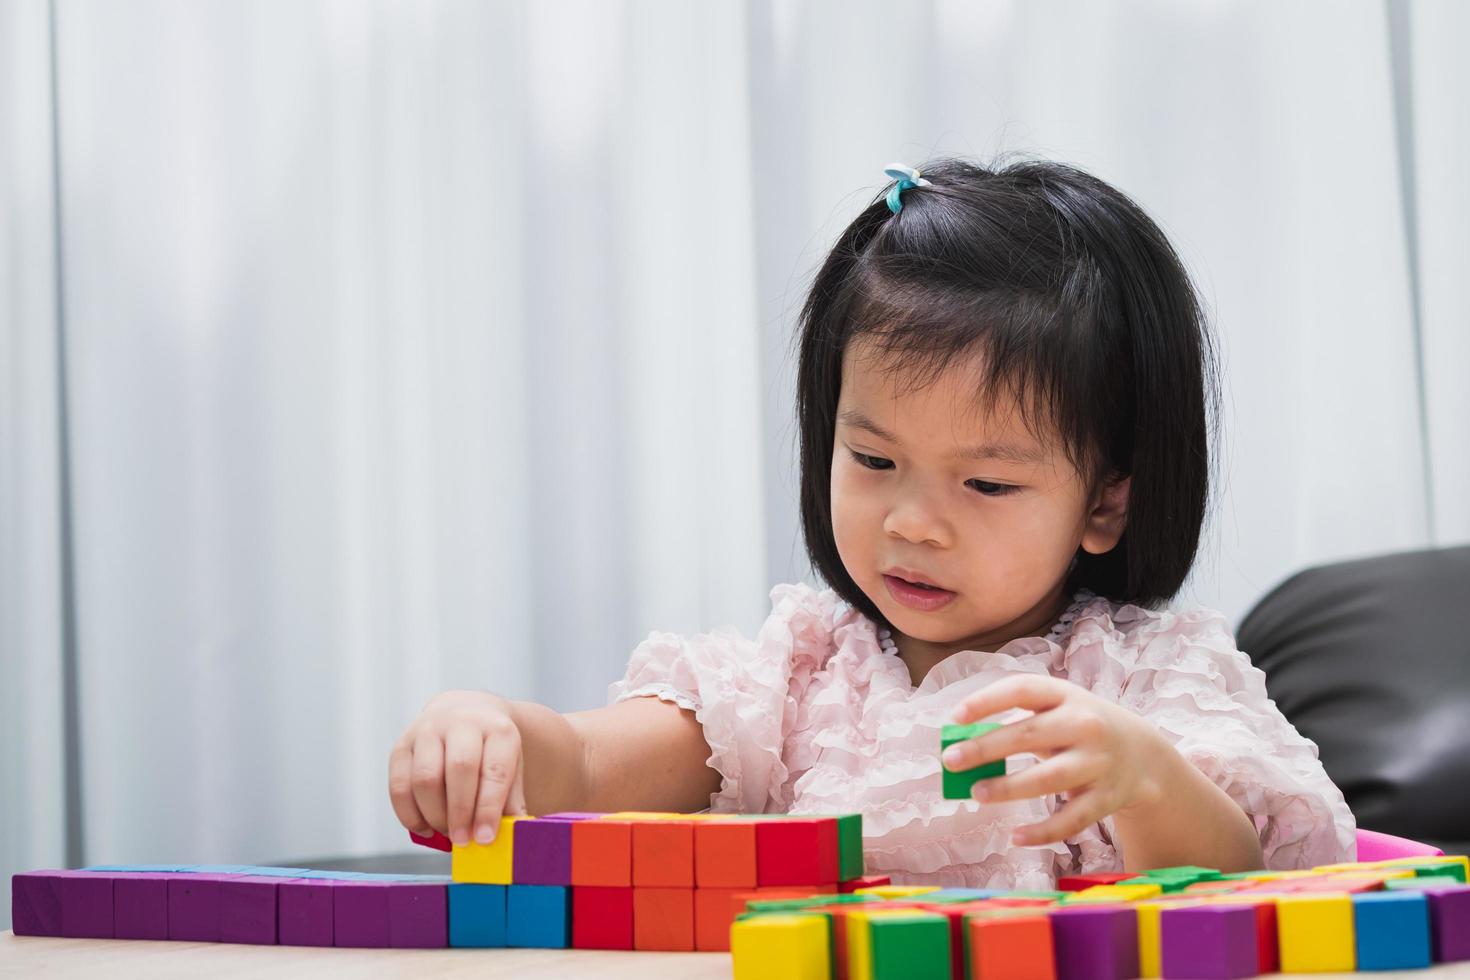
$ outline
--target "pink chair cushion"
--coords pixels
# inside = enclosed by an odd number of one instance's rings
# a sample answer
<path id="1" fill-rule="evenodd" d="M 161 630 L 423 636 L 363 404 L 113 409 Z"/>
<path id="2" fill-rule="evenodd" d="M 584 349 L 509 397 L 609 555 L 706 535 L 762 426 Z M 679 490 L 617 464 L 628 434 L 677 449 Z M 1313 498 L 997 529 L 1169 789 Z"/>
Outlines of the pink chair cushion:
<path id="1" fill-rule="evenodd" d="M 1407 857 L 1432 856 L 1441 856 L 1444 852 L 1440 848 L 1403 838 L 1359 828 L 1356 833 L 1359 863 Z"/>

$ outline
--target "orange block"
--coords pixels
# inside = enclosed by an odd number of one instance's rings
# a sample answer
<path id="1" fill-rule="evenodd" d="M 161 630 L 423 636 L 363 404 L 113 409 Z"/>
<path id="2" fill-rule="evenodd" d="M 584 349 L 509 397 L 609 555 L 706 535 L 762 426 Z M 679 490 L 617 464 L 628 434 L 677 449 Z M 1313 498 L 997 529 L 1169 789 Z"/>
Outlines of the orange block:
<path id="1" fill-rule="evenodd" d="M 694 951 L 694 889 L 674 887 L 634 887 L 633 892 L 633 948 L 637 950 Z"/>
<path id="2" fill-rule="evenodd" d="M 1051 924 L 1046 914 L 1016 915 L 988 918 L 978 915 L 967 920 L 967 952 L 970 980 L 1055 980 L 1056 973 Z"/>
<path id="3" fill-rule="evenodd" d="M 730 951 L 730 928 L 736 914 L 732 899 L 743 889 L 698 887 L 694 891 L 694 915 L 695 949 L 701 951 Z"/>
<path id="4" fill-rule="evenodd" d="M 690 888 L 694 887 L 694 850 L 693 841 L 694 821 L 658 820 L 632 823 L 632 885 L 639 886 Z"/>
<path id="5" fill-rule="evenodd" d="M 631 841 L 632 824 L 628 822 L 593 819 L 574 821 L 571 830 L 571 884 L 584 886 L 627 887 L 632 884 L 631 873 L 632 860 Z"/>
<path id="6" fill-rule="evenodd" d="M 757 884 L 756 851 L 756 821 L 735 821 L 725 822 L 703 821 L 693 827 L 695 885 L 700 888 L 754 888 Z"/>

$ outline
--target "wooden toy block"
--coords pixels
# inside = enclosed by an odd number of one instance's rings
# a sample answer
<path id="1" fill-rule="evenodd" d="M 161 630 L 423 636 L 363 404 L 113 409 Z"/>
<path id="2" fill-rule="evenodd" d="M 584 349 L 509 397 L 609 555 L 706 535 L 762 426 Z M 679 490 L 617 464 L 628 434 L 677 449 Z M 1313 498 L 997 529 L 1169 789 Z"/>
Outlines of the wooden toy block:
<path id="1" fill-rule="evenodd" d="M 52 869 L 13 875 L 11 880 L 12 902 L 12 930 L 15 935 L 62 936 L 81 938 L 111 938 L 113 926 L 112 891 L 113 878 L 110 874 Z M 70 884 L 79 876 L 87 876 L 79 884 Z"/>
<path id="2" fill-rule="evenodd" d="M 451 875 L 455 882 L 490 884 L 509 884 L 513 881 L 515 825 L 522 818 L 516 817 L 502 817 L 497 835 L 489 845 L 482 845 L 472 841 L 465 845 L 455 845 L 452 849 Z"/>
<path id="3" fill-rule="evenodd" d="M 1057 891 L 1068 892 L 1079 892 L 1097 886 L 1118 884 L 1138 876 L 1123 873 L 1101 872 L 1092 874 L 1062 876 L 1057 879 Z"/>
<path id="4" fill-rule="evenodd" d="M 1351 972 L 1356 969 L 1352 898 L 1344 894 L 1288 894 L 1277 899 L 1277 914 L 1280 967 L 1283 972 Z"/>
<path id="5" fill-rule="evenodd" d="M 729 951 L 730 927 L 734 920 L 732 898 L 744 889 L 724 888 L 701 888 L 694 889 L 694 905 L 695 949 L 699 951 Z"/>
<path id="6" fill-rule="evenodd" d="M 1454 874 L 1461 883 L 1466 883 L 1470 876 L 1470 858 L 1465 855 L 1443 855 L 1441 856 L 1423 856 L 1394 859 L 1380 863 L 1380 868 L 1409 868 L 1414 870 L 1416 874 Z"/>
<path id="7" fill-rule="evenodd" d="M 832 965 L 828 928 L 822 917 L 798 913 L 782 913 L 759 916 L 734 923 L 730 931 L 730 946 L 733 954 L 734 980 L 767 980 L 778 977 L 788 980 L 830 980 Z"/>
<path id="8" fill-rule="evenodd" d="M 625 821 L 601 820 L 576 821 L 571 828 L 571 884 L 577 886 L 630 887 L 632 883 L 632 824 Z"/>
<path id="9" fill-rule="evenodd" d="M 1056 970 L 1050 920 L 1044 913 L 1026 912 L 1018 915 L 992 916 L 971 915 L 964 920 L 964 960 L 970 980 L 1055 980 Z"/>
<path id="10" fill-rule="evenodd" d="M 694 850 L 693 839 L 694 823 L 687 821 L 654 820 L 634 823 L 632 827 L 632 884 L 636 887 L 692 888 L 694 884 Z"/>
<path id="11" fill-rule="evenodd" d="M 1099 901 L 1130 902 L 1162 895 L 1162 886 L 1156 883 L 1138 885 L 1115 884 L 1111 885 L 1096 885 L 1069 894 L 1065 900 L 1069 903 Z"/>
<path id="12" fill-rule="evenodd" d="M 340 880 L 333 884 L 333 913 L 334 945 L 338 947 L 369 948 L 383 948 L 389 946 L 391 933 L 388 891 L 391 886 L 384 881 Z"/>
<path id="13" fill-rule="evenodd" d="M 967 770 L 953 771 L 941 765 L 943 797 L 947 799 L 971 799 L 974 782 L 1006 774 L 1006 759 L 999 759 Z M 941 732 L 941 752 L 951 745 L 983 735 L 1003 726 L 993 723 L 976 723 L 967 725 L 944 725 Z"/>
<path id="14" fill-rule="evenodd" d="M 277 928 L 279 945 L 288 945 L 328 947 L 335 945 L 335 915 L 334 884 L 328 879 L 297 878 L 281 882 L 277 887 Z"/>
<path id="15" fill-rule="evenodd" d="M 939 892 L 939 886 L 910 885 L 893 885 L 889 884 L 859 888 L 855 890 L 853 894 L 876 896 L 883 899 L 902 899 Z"/>
<path id="16" fill-rule="evenodd" d="M 1424 893 L 1429 903 L 1434 942 L 1434 957 L 1437 962 L 1452 962 L 1470 960 L 1470 887 L 1460 884 L 1428 888 Z"/>
<path id="17" fill-rule="evenodd" d="M 402 881 L 390 884 L 388 889 L 389 905 L 389 946 L 395 948 L 444 948 L 448 946 L 448 922 L 447 889 L 445 884 Z"/>
<path id="18" fill-rule="evenodd" d="M 571 833 L 574 821 L 539 818 L 526 818 L 517 822 L 514 833 L 513 860 L 513 881 L 518 884 L 567 885 L 571 883 Z"/>
<path id="19" fill-rule="evenodd" d="M 409 836 L 411 841 L 419 845 L 445 852 L 452 852 L 453 844 L 447 836 L 437 831 L 432 831 L 428 836 L 422 836 L 410 831 Z"/>
<path id="20" fill-rule="evenodd" d="M 61 936 L 68 938 L 114 938 L 114 902 L 113 887 L 116 876 L 78 871 L 57 872 L 61 907 Z"/>
<path id="21" fill-rule="evenodd" d="M 694 951 L 694 889 L 690 887 L 643 887 L 635 886 L 633 890 L 633 948 L 640 950 Z"/>
<path id="22" fill-rule="evenodd" d="M 570 888 L 566 886 L 554 886 L 513 884 L 507 887 L 507 945 L 513 947 L 536 948 L 566 948 L 570 941 Z"/>
<path id="23" fill-rule="evenodd" d="M 730 912 L 732 920 L 740 914 L 748 910 L 749 904 L 775 900 L 792 900 L 803 908 L 812 903 L 813 895 L 823 893 L 821 888 L 803 887 L 799 888 L 780 888 L 732 889 L 730 899 Z M 836 895 L 835 891 L 830 891 L 826 894 Z"/>
<path id="24" fill-rule="evenodd" d="M 113 884 L 114 907 L 113 935 L 119 939 L 168 940 L 167 891 L 168 875 L 160 873 L 132 873 L 116 875 Z"/>
<path id="25" fill-rule="evenodd" d="M 887 875 L 865 875 L 856 878 L 842 880 L 839 885 L 839 890 L 844 893 L 853 893 L 863 889 L 872 888 L 891 884 L 891 877 Z"/>
<path id="26" fill-rule="evenodd" d="M 633 889 L 629 887 L 618 887 L 574 885 L 572 889 L 572 929 L 571 944 L 574 948 L 628 950 L 633 949 Z"/>
<path id="27" fill-rule="evenodd" d="M 951 980 L 950 925 L 944 916 L 916 909 L 855 909 L 847 914 L 848 976 L 855 980 Z"/>
<path id="28" fill-rule="evenodd" d="M 577 811 L 564 811 L 545 815 L 541 819 L 553 819 L 579 821 L 590 820 L 599 820 L 606 816 L 604 813 Z"/>
<path id="29" fill-rule="evenodd" d="M 860 880 L 865 874 L 865 865 L 861 814 L 844 814 L 836 817 L 837 827 L 839 859 L 838 881 Z"/>
<path id="30" fill-rule="evenodd" d="M 1128 980 L 1139 975 L 1137 911 L 1129 906 L 1082 906 L 1056 908 L 1048 914 L 1052 928 L 1058 980 Z"/>
<path id="31" fill-rule="evenodd" d="M 262 945 L 277 945 L 278 887 L 280 879 L 243 874 L 240 878 L 219 882 L 220 942 Z"/>
<path id="32" fill-rule="evenodd" d="M 1428 900 L 1423 893 L 1379 891 L 1353 897 L 1355 952 L 1357 970 L 1390 970 L 1430 967 L 1433 960 Z"/>
<path id="33" fill-rule="evenodd" d="M 169 939 L 202 942 L 220 942 L 220 882 L 237 877 L 203 873 L 182 873 L 168 880 L 168 917 Z"/>
<path id="34" fill-rule="evenodd" d="M 763 886 L 833 884 L 839 880 L 839 864 L 837 823 L 834 817 L 815 817 L 765 821 L 756 823 L 758 883 Z"/>
<path id="35" fill-rule="evenodd" d="M 1256 914 L 1253 908 L 1243 905 L 1187 905 L 1163 910 L 1160 921 L 1162 974 L 1166 977 L 1189 977 L 1210 980 L 1230 980 L 1255 976 L 1261 972 L 1258 960 Z"/>
<path id="36" fill-rule="evenodd" d="M 1254 910 L 1258 967 L 1261 974 L 1276 973 L 1279 969 L 1279 954 L 1276 903 L 1272 898 L 1247 894 L 1232 893 L 1204 897 L 1203 901 L 1210 904 L 1244 905 Z"/>
<path id="37" fill-rule="evenodd" d="M 756 824 L 746 821 L 703 821 L 695 825 L 693 832 L 695 885 L 700 888 L 752 888 L 757 886 L 757 863 Z"/>
<path id="38" fill-rule="evenodd" d="M 448 945 L 452 947 L 497 948 L 507 946 L 507 886 L 469 883 L 451 883 L 447 888 L 448 930 Z"/>

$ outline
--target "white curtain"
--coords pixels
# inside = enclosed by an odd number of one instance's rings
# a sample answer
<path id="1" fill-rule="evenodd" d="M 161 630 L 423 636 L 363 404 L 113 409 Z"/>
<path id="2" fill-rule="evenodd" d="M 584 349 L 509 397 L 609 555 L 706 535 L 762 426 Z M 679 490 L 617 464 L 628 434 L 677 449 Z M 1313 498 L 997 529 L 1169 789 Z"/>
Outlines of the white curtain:
<path id="1" fill-rule="evenodd" d="M 393 737 L 433 692 L 452 686 L 487 688 L 569 709 L 595 705 L 649 630 L 757 629 L 773 583 L 808 578 L 797 523 L 790 331 L 811 270 L 896 160 L 1017 150 L 1075 162 L 1133 195 L 1162 224 L 1197 277 L 1221 336 L 1226 376 L 1224 481 L 1209 542 L 1184 597 L 1238 616 L 1286 573 L 1338 558 L 1470 540 L 1470 405 L 1466 393 L 1470 197 L 1459 172 L 1470 137 L 1465 111 L 1467 12 L 1455 3 L 932 3 L 540 0 L 522 3 L 78 2 L 27 0 L 0 3 L 0 773 L 0 873 L 67 862 L 251 861 L 393 849 L 405 843 L 386 801 L 385 759 Z"/>

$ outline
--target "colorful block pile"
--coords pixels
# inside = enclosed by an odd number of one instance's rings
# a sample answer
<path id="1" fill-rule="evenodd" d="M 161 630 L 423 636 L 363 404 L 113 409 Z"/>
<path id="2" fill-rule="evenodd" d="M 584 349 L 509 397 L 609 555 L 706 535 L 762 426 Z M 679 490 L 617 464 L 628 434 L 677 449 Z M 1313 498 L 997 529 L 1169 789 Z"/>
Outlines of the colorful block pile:
<path id="1" fill-rule="evenodd" d="M 736 978 L 814 980 L 1127 980 L 1131 978 L 1245 978 L 1267 973 L 1408 969 L 1470 959 L 1470 862 L 1462 855 L 1325 866 L 1308 871 L 1224 873 L 1200 867 L 1164 868 L 1136 875 L 1104 874 L 1062 878 L 1055 893 L 900 886 L 861 888 L 844 895 L 817 894 L 779 901 L 753 900 L 730 929 Z"/>
<path id="2" fill-rule="evenodd" d="M 12 877 L 12 915 L 15 934 L 93 938 L 126 938 L 359 947 L 561 947 L 656 950 L 728 950 L 733 918 L 748 902 L 843 892 L 888 881 L 863 875 L 861 816 L 730 816 L 653 813 L 566 813 L 537 818 L 506 818 L 494 843 L 450 848 L 444 839 L 415 841 L 452 850 L 451 876 L 394 875 L 238 866 L 112 866 L 18 874 Z"/>

